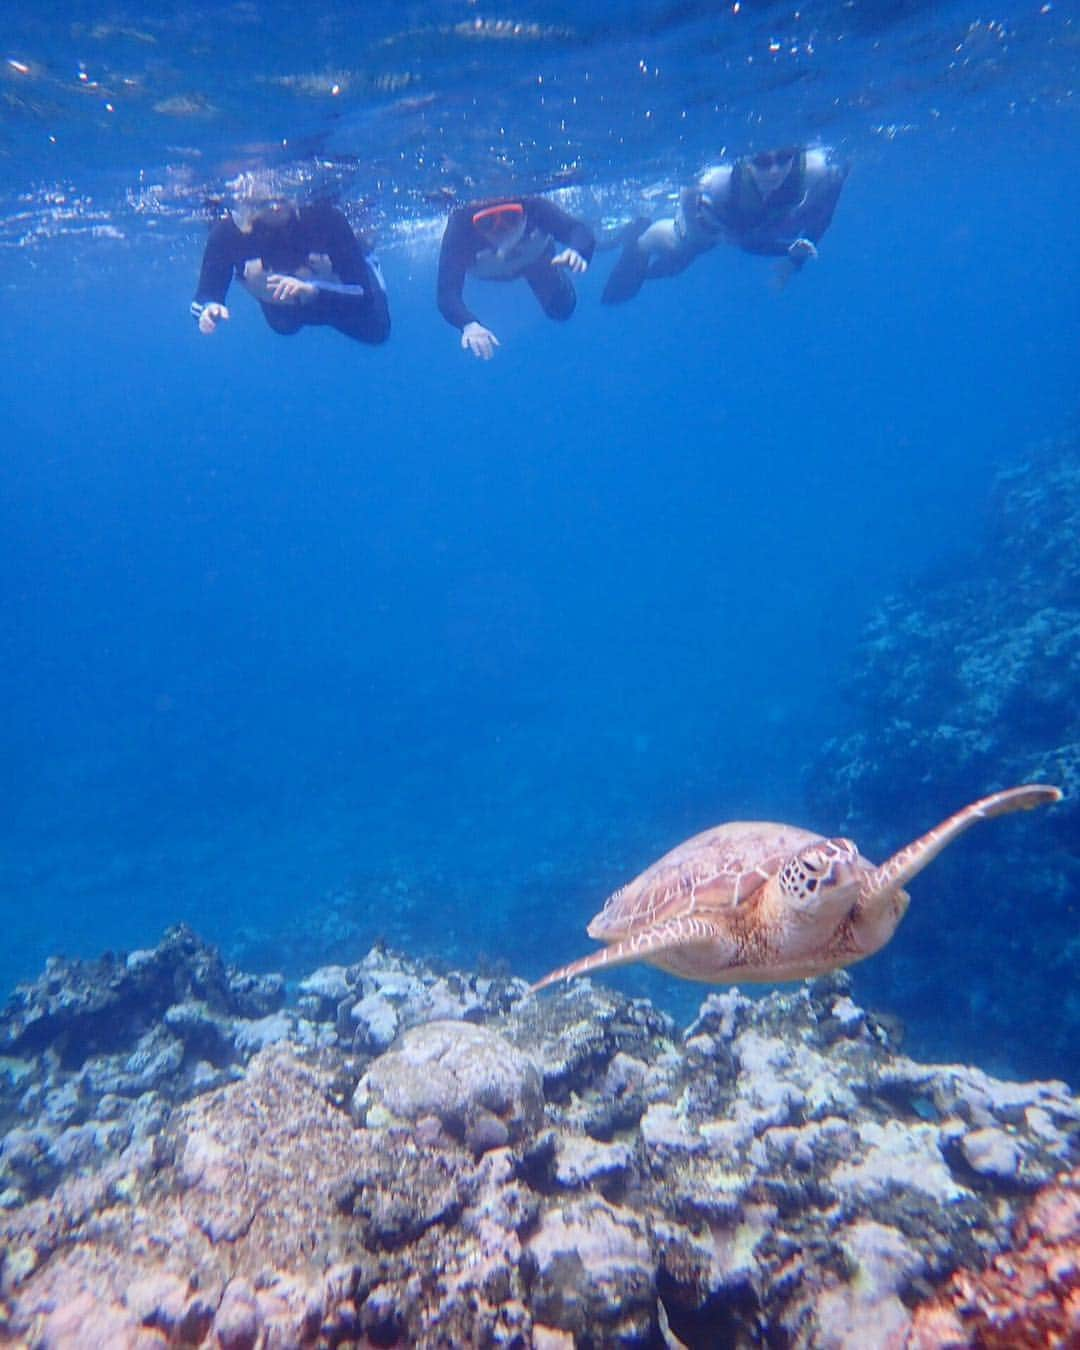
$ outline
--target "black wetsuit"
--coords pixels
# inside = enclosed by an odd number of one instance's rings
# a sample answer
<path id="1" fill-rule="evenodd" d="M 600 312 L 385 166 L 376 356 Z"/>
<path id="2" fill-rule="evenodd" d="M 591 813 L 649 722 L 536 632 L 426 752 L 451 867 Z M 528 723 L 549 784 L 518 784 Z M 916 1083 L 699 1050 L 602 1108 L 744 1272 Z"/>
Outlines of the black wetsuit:
<path id="1" fill-rule="evenodd" d="M 522 204 L 527 225 L 522 239 L 502 262 L 492 261 L 492 270 L 480 273 L 488 280 L 512 280 L 524 276 L 548 318 L 568 320 L 576 306 L 576 294 L 565 267 L 552 267 L 556 241 L 577 251 L 587 262 L 591 260 L 596 243 L 591 230 L 545 198 L 525 197 L 474 202 L 451 211 L 442 242 L 438 267 L 437 300 L 439 310 L 450 324 L 462 330 L 469 322 L 479 322 L 463 301 L 463 292 L 466 273 L 477 273 L 477 264 L 496 257 L 490 240 L 472 224 L 472 216 L 478 211 L 506 200 Z"/>
<path id="2" fill-rule="evenodd" d="M 387 299 L 379 274 L 372 265 L 343 213 L 326 202 L 300 207 L 295 217 L 279 225 L 256 221 L 250 233 L 241 231 L 230 216 L 220 221 L 209 232 L 192 312 L 197 315 L 208 302 L 223 303 L 234 275 L 242 279 L 245 263 L 260 258 L 266 274 L 297 275 L 298 270 L 308 266 L 310 255 L 328 255 L 337 279 L 349 287 L 362 287 L 362 294 L 322 290 L 309 302 L 290 305 L 259 302 L 268 324 L 279 334 L 290 335 L 309 325 L 330 325 L 350 337 L 366 343 L 383 343 L 389 335 L 390 323 Z"/>

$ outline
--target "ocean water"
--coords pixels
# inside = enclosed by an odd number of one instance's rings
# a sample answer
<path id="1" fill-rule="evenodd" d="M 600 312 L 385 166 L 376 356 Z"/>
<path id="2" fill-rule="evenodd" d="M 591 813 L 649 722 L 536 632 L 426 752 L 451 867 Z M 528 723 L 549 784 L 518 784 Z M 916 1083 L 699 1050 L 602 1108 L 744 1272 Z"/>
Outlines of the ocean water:
<path id="1" fill-rule="evenodd" d="M 686 836 L 724 819 L 769 817 L 832 833 L 837 823 L 807 818 L 805 768 L 845 717 L 841 681 L 880 596 L 957 557 L 977 533 L 993 474 L 1076 413 L 1079 22 L 1069 4 L 879 3 L 534 5 L 194 6 L 7 5 L 0 55 L 0 367 L 5 450 L 0 493 L 0 867 L 4 924 L 0 988 L 36 973 L 47 956 L 146 946 L 181 919 L 247 967 L 301 974 L 319 962 L 354 960 L 376 939 L 452 963 L 500 963 L 530 978 L 590 948 L 583 928 L 608 893 Z M 330 191 L 375 237 L 389 292 L 394 334 L 371 350 L 324 330 L 279 339 L 240 293 L 226 329 L 203 339 L 187 314 L 211 211 L 245 173 L 303 195 Z M 598 303 L 622 224 L 638 214 L 665 214 L 679 185 L 713 159 L 796 141 L 831 144 L 853 167 L 818 261 L 781 291 L 768 261 L 721 247 L 617 309 Z M 435 257 L 448 203 L 489 192 L 547 190 L 595 226 L 602 242 L 569 324 L 545 321 L 524 286 L 471 286 L 467 296 L 503 344 L 490 364 L 470 359 L 434 307 Z M 609 977 L 683 1013 L 705 992 L 637 969 Z M 942 1029 L 938 1046 L 976 1062 L 986 1047 Z M 912 960 L 903 929 L 876 962 Z M 1008 821 L 959 846 L 990 850 Z M 897 823 L 896 846 L 932 819 Z"/>

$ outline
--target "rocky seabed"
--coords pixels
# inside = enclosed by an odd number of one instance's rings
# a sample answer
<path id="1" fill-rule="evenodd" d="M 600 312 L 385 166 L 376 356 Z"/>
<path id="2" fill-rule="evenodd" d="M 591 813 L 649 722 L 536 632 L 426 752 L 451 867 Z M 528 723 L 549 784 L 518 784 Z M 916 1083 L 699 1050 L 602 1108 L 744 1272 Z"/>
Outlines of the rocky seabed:
<path id="1" fill-rule="evenodd" d="M 898 1026 L 855 1005 L 842 975 L 750 1000 L 736 989 L 708 996 L 684 1033 L 652 1006 L 583 981 L 550 995 L 532 996 L 521 981 L 430 968 L 378 947 L 356 964 L 318 969 L 290 993 L 282 978 L 243 975 L 182 927 L 153 949 L 84 963 L 51 961 L 39 981 L 18 988 L 0 1019 L 0 1343 L 36 1347 L 283 1349 L 290 1347 L 836 1347 L 1080 1347 L 1080 1104 L 1063 1082 L 1001 1082 L 968 1065 L 920 1065 L 900 1053 Z"/>

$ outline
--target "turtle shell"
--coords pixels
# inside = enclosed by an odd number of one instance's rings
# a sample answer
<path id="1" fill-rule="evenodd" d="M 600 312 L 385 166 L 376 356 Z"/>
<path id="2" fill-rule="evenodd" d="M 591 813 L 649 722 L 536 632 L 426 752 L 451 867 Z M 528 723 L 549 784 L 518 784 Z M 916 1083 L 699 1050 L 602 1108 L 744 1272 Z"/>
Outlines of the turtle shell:
<path id="1" fill-rule="evenodd" d="M 588 936 L 604 942 L 616 941 L 659 922 L 691 913 L 706 915 L 731 911 L 745 904 L 792 855 L 810 843 L 824 839 L 822 835 L 786 824 L 763 821 L 733 821 L 708 829 L 681 843 L 608 898 L 601 912 L 588 924 Z"/>

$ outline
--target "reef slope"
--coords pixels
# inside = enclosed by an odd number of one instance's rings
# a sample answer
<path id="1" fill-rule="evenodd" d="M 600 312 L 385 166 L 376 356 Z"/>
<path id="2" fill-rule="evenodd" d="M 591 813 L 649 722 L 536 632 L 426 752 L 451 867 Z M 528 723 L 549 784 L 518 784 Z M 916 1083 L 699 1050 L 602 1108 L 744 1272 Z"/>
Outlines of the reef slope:
<path id="1" fill-rule="evenodd" d="M 1066 1282 L 1077 1269 L 1076 1226 L 1065 1222 L 1080 1150 L 1080 1104 L 1063 1083 L 1004 1083 L 971 1066 L 918 1064 L 898 1051 L 897 1028 L 854 1004 L 844 975 L 752 1000 L 733 990 L 709 997 L 684 1035 L 651 1006 L 582 981 L 551 998 L 527 996 L 523 982 L 431 969 L 380 948 L 355 964 L 314 971 L 287 1005 L 282 982 L 232 971 L 186 929 L 171 929 L 157 949 L 85 965 L 53 961 L 41 980 L 18 990 L 2 1018 L 0 1189 L 2 1340 L 44 1347 L 466 1346 L 616 1347 L 976 1345 L 978 1270 L 1000 1304 L 1004 1250 L 1058 1243 L 1041 1269 Z M 1014 1310 L 1010 1345 L 1045 1343 L 1023 1339 L 1023 1307 Z"/>

